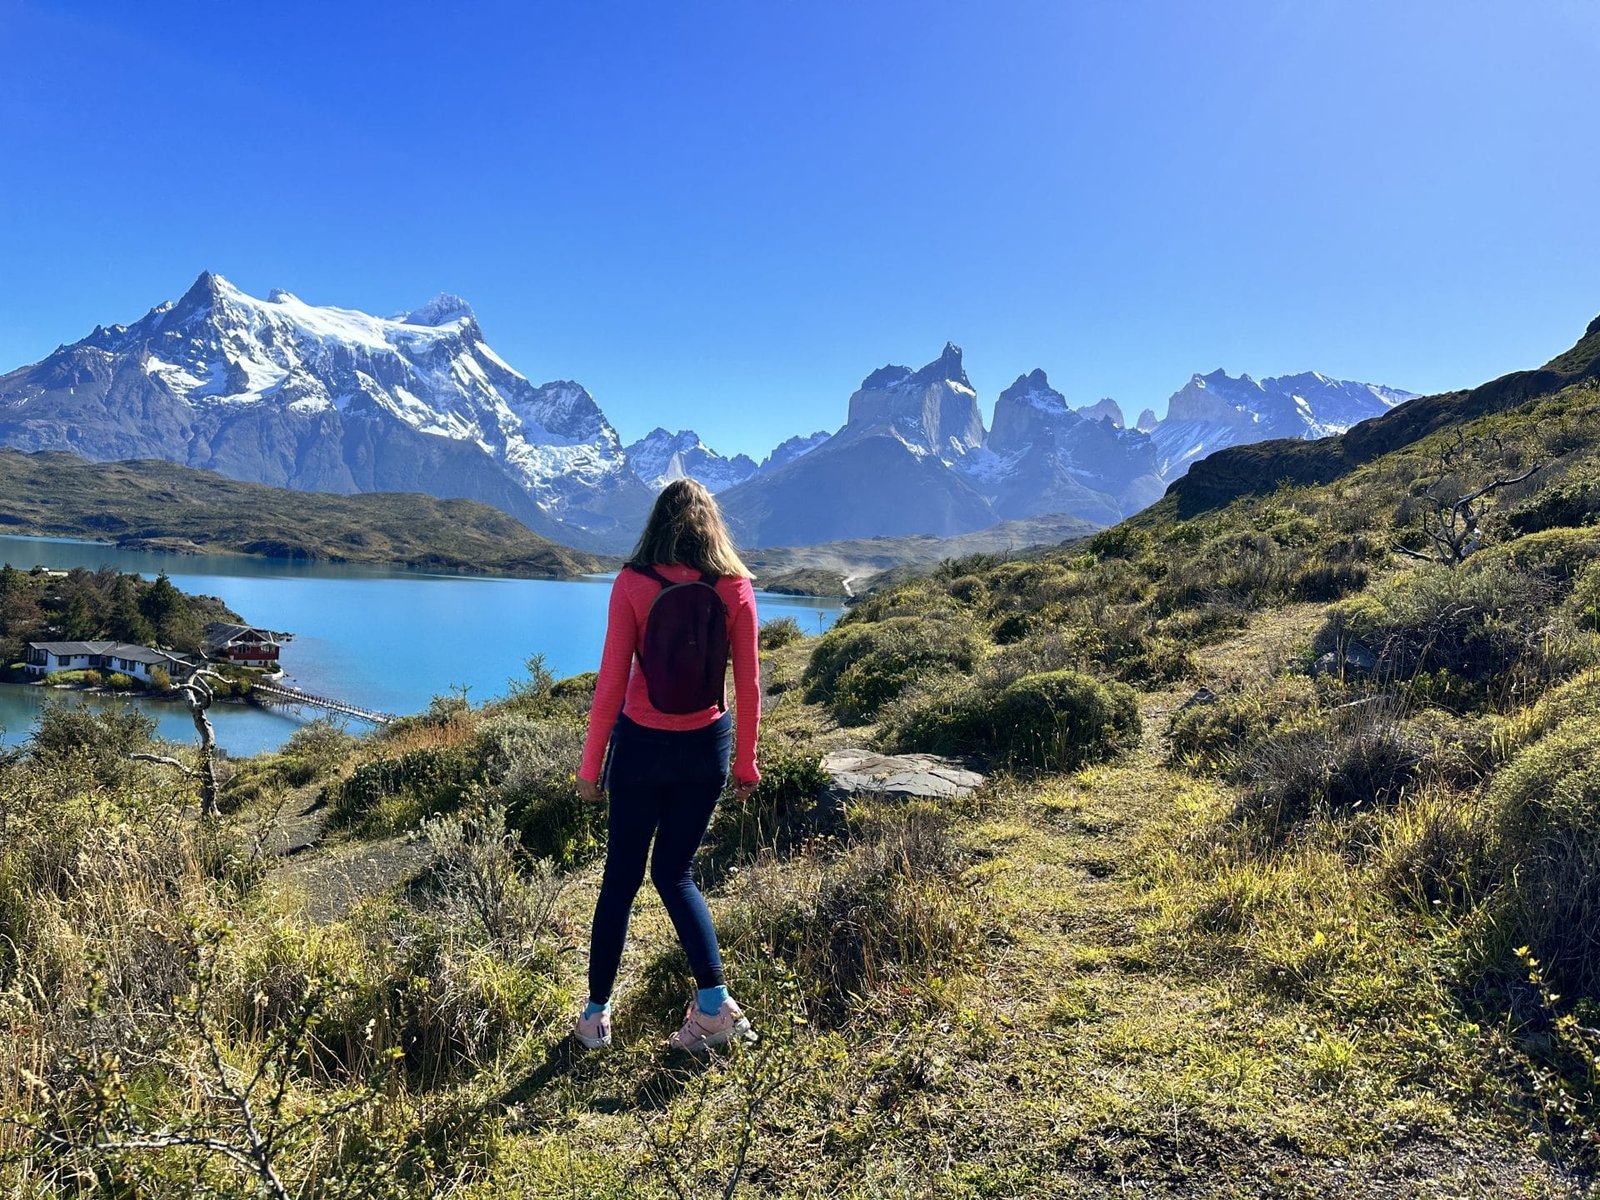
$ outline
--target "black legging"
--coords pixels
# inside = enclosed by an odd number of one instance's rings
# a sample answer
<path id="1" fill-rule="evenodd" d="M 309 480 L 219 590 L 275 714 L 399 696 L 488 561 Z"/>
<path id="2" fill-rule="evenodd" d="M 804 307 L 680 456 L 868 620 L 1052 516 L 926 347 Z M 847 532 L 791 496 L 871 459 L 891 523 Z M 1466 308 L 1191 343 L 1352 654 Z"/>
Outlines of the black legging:
<path id="1" fill-rule="evenodd" d="M 727 778 L 732 740 L 732 723 L 727 713 L 708 727 L 684 732 L 650 729 L 620 716 L 613 736 L 605 778 L 609 799 L 608 845 L 602 883 L 594 914 L 589 969 L 589 999 L 597 1004 L 610 999 L 624 946 L 632 903 L 642 882 L 649 854 L 652 882 L 661 896 L 701 989 L 724 984 L 721 959 L 707 903 L 692 878 L 692 863 Z"/>

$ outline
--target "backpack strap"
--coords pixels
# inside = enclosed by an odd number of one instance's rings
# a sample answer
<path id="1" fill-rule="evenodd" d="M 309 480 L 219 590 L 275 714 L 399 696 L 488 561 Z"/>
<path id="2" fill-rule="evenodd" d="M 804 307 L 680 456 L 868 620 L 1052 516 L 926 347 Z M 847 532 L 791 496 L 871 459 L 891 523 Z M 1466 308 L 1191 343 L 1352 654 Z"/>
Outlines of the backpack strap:
<path id="1" fill-rule="evenodd" d="M 633 569 L 658 583 L 664 588 L 672 586 L 671 582 L 651 565 L 634 566 Z"/>

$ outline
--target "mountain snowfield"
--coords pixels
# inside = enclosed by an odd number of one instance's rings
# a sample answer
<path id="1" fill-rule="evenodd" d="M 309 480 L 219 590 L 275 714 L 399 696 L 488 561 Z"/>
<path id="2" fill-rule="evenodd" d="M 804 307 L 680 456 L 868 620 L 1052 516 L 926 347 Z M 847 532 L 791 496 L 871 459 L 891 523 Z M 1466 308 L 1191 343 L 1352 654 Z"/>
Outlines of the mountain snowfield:
<path id="1" fill-rule="evenodd" d="M 1163 478 L 1170 481 L 1186 472 L 1190 464 L 1221 448 L 1276 438 L 1311 440 L 1346 432 L 1351 427 L 1415 397 L 1412 393 L 1384 386 L 1331 379 L 1317 372 L 1254 380 L 1246 373 L 1234 379 L 1219 369 L 1208 375 L 1195 374 L 1168 402 L 1167 417 L 1151 426 Z"/>
<path id="2" fill-rule="evenodd" d="M 626 447 L 625 452 L 633 471 L 641 481 L 658 490 L 674 480 L 686 477 L 695 478 L 713 492 L 722 491 L 753 476 L 759 468 L 755 461 L 743 454 L 727 458 L 708 448 L 693 431 L 683 430 L 674 434 L 659 426 L 641 439 Z"/>
<path id="3" fill-rule="evenodd" d="M 1005 520 L 1060 512 L 1107 524 L 1152 502 L 1190 463 L 1216 449 L 1271 437 L 1323 437 L 1385 411 L 1410 393 L 1307 374 L 1258 381 L 1217 372 L 1191 378 L 1158 422 L 1147 409 L 1131 430 L 1113 399 L 1076 409 L 1035 370 L 1001 393 L 988 430 L 954 344 L 921 369 L 890 365 L 870 373 L 850 399 L 842 428 L 789 438 L 762 460 L 712 451 L 693 431 L 658 428 L 626 447 L 589 392 L 569 379 L 535 385 L 489 348 L 470 305 L 449 294 L 390 318 L 309 303 L 281 290 L 259 300 L 208 271 L 179 300 L 159 305 L 133 324 L 108 326 L 0 378 L 0 445 L 25 450 L 65 450 L 93 460 L 164 459 L 254 482 L 321 492 L 409 491 L 479 500 L 508 511 L 541 534 L 586 549 L 617 552 L 629 546 L 656 490 L 689 475 L 720 494 L 735 530 L 751 545 L 806 544 L 854 537 L 965 533 Z"/>

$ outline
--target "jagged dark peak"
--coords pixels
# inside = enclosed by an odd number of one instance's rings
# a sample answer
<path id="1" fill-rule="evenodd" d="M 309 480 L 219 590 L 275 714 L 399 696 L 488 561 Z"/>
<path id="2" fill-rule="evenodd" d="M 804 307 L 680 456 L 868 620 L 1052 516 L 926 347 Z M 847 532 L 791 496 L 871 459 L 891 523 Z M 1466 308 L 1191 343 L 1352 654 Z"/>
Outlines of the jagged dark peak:
<path id="1" fill-rule="evenodd" d="M 902 384 L 918 387 L 924 387 L 941 382 L 953 382 L 970 389 L 971 385 L 963 369 L 961 348 L 948 341 L 939 358 L 915 371 L 901 365 L 890 364 L 873 371 L 861 383 L 861 390 L 882 390 Z"/>
<path id="2" fill-rule="evenodd" d="M 181 317 L 213 308 L 222 296 L 225 289 L 232 290 L 232 285 L 220 276 L 208 270 L 201 273 L 190 287 L 179 299 L 173 307 L 172 311 Z"/>
<path id="3" fill-rule="evenodd" d="M 881 390 L 911 377 L 912 373 L 910 368 L 900 365 L 889 364 L 870 373 L 861 384 L 861 390 Z"/>
<path id="4" fill-rule="evenodd" d="M 1134 427 L 1139 431 L 1148 433 L 1153 431 L 1159 423 L 1154 410 L 1147 407 L 1141 411 Z"/>
<path id="5" fill-rule="evenodd" d="M 1053 402 L 1051 406 L 1066 412 L 1067 408 L 1064 396 L 1050 386 L 1046 372 L 1036 368 L 1032 372 L 1019 376 L 1014 383 L 1000 393 L 999 401 L 1011 402 L 1032 398 L 1036 403 L 1040 398 Z"/>
<path id="6" fill-rule="evenodd" d="M 421 307 L 406 314 L 403 323 L 421 326 L 438 327 L 464 318 L 475 322 L 475 314 L 468 302 L 456 295 L 448 293 L 440 293 Z"/>
<path id="7" fill-rule="evenodd" d="M 963 367 L 961 349 L 952 342 L 947 342 L 939 358 L 920 369 L 911 378 L 911 382 L 922 385 L 949 381 L 970 389 L 971 386 Z"/>

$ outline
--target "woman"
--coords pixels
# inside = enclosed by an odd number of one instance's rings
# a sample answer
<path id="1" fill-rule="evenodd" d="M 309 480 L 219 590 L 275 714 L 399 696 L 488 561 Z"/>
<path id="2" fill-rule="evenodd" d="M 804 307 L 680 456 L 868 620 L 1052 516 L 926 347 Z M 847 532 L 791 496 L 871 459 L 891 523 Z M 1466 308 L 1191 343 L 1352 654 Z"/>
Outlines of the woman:
<path id="1" fill-rule="evenodd" d="M 682 478 L 659 494 L 633 555 L 615 580 L 610 599 L 608 624 L 578 782 L 579 795 L 592 803 L 610 799 L 607 855 L 592 928 L 588 1002 L 575 1023 L 574 1038 L 589 1049 L 611 1042 L 610 999 L 624 946 L 630 909 L 643 877 L 652 839 L 651 874 L 695 974 L 698 991 L 670 1045 L 694 1053 L 754 1036 L 739 1006 L 729 997 L 709 909 L 691 874 L 692 862 L 726 782 L 732 745 L 736 800 L 744 802 L 759 782 L 755 753 L 760 712 L 757 652 L 757 619 L 750 572 L 737 555 L 714 498 L 700 483 Z M 730 714 L 720 692 L 730 651 L 738 718 L 736 746 Z M 698 604 L 708 623 L 701 634 L 681 614 Z"/>

